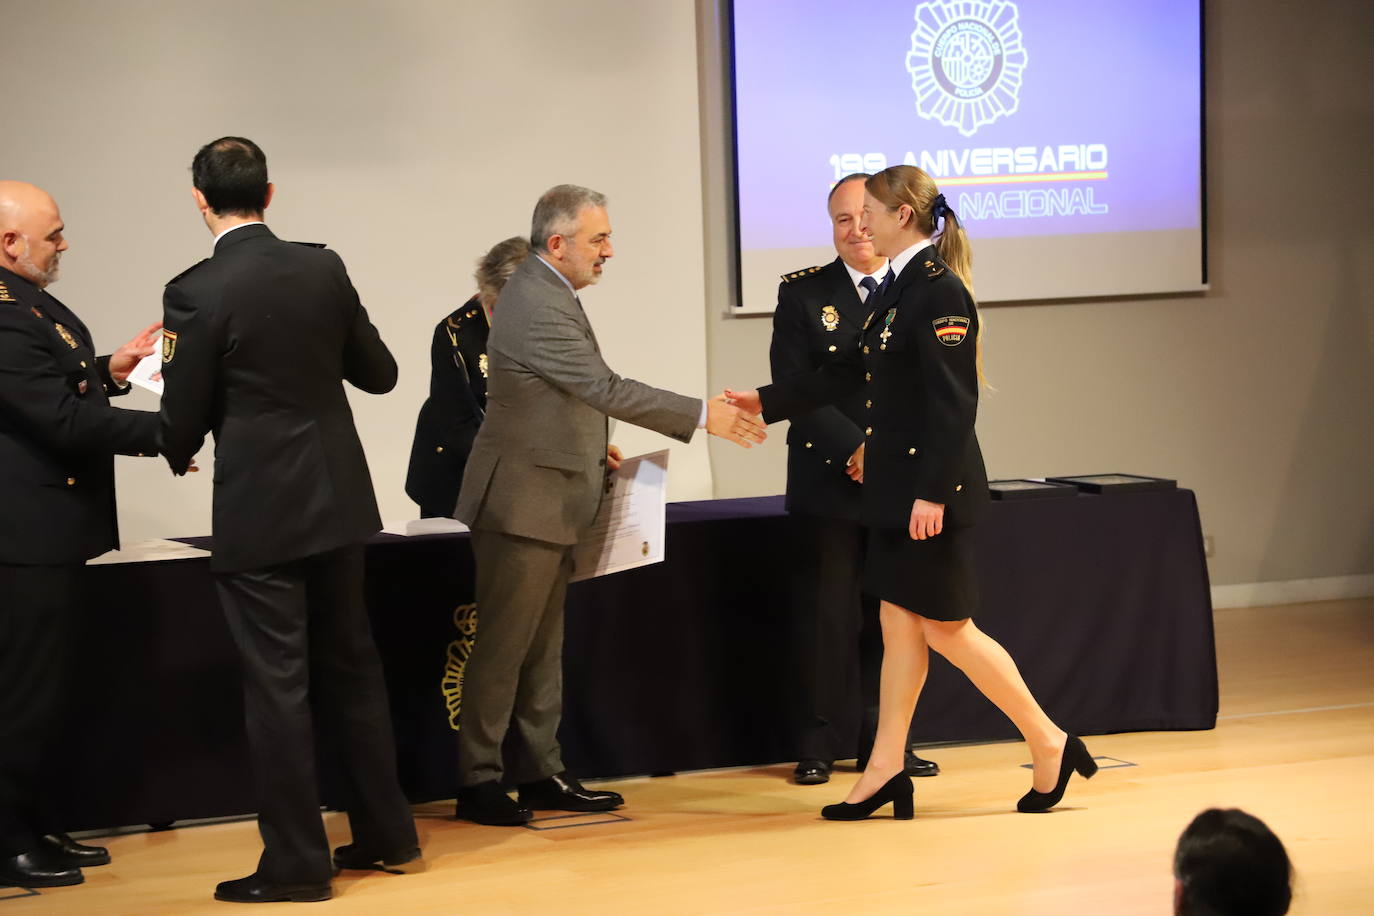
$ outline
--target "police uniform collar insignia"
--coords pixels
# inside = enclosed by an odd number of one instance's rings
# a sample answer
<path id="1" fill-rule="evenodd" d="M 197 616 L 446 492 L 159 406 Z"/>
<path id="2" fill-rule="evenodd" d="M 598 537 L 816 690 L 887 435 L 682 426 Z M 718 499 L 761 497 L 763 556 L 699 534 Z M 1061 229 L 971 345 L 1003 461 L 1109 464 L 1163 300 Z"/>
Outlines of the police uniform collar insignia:
<path id="1" fill-rule="evenodd" d="M 970 319 L 962 316 L 948 316 L 936 319 L 932 323 L 935 335 L 938 341 L 947 347 L 954 347 L 959 345 L 967 335 Z"/>
<path id="2" fill-rule="evenodd" d="M 839 315 L 835 306 L 831 305 L 825 305 L 821 311 L 821 321 L 825 331 L 829 332 L 833 332 L 837 330 L 839 322 Z"/>
<path id="3" fill-rule="evenodd" d="M 0 280 L 0 302 L 16 302 L 17 300 L 13 298 L 5 283 Z"/>
<path id="4" fill-rule="evenodd" d="M 818 272 L 824 268 L 821 266 L 814 266 L 787 274 L 781 276 L 784 284 Z"/>
<path id="5" fill-rule="evenodd" d="M 72 349 L 76 349 L 80 346 L 69 330 L 60 323 L 55 323 L 55 329 L 64 342 Z"/>
<path id="6" fill-rule="evenodd" d="M 163 330 L 162 355 L 162 361 L 165 365 L 173 360 L 175 353 L 178 333 L 165 328 Z"/>
<path id="7" fill-rule="evenodd" d="M 942 275 L 946 269 L 944 265 L 934 260 L 928 259 L 922 264 L 926 271 L 926 275 L 927 279 L 934 279 Z"/>

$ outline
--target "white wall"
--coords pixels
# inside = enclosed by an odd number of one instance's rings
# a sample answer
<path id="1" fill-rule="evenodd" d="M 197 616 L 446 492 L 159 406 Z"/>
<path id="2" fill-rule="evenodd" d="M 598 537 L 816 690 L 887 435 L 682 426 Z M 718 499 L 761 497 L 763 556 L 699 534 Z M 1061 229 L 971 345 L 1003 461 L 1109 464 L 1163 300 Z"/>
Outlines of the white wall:
<path id="1" fill-rule="evenodd" d="M 62 208 L 72 247 L 53 293 L 79 312 L 107 351 L 159 316 L 161 288 L 168 279 L 209 253 L 211 238 L 191 205 L 188 168 L 198 146 L 223 134 L 245 134 L 264 146 L 278 193 L 267 220 L 284 238 L 327 242 L 343 255 L 364 302 L 403 367 L 399 387 L 387 397 L 352 397 L 385 519 L 403 519 L 417 514 L 402 488 L 414 420 L 428 385 L 428 347 L 433 324 L 473 293 L 473 263 L 493 242 L 527 232 L 534 200 L 560 181 L 586 184 L 609 195 L 616 253 L 599 286 L 583 295 L 609 363 L 623 374 L 693 395 L 706 393 L 694 10 L 681 4 L 503 2 L 275 0 L 167 0 L 4 3 L 0 8 L 10 109 L 0 155 L 0 173 L 49 188 Z M 210 474 L 174 481 L 161 461 L 119 459 L 121 517 L 126 541 L 208 532 Z M 700 437 L 691 445 L 674 447 L 672 497 L 710 497 L 706 448 Z M 621 426 L 614 439 L 629 453 L 675 444 L 659 435 Z M 119 404 L 155 409 L 156 398 L 138 391 Z"/>

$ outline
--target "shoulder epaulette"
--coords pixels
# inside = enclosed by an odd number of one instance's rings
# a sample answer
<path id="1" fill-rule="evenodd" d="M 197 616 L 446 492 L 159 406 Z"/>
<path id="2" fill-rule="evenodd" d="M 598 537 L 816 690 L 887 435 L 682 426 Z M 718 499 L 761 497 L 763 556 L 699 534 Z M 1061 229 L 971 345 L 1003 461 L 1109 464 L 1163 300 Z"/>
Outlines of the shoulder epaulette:
<path id="1" fill-rule="evenodd" d="M 210 260 L 211 259 L 203 259 L 180 273 L 168 281 L 166 285 L 170 286 L 185 277 Z"/>
<path id="2" fill-rule="evenodd" d="M 322 249 L 327 247 L 326 243 L 303 242 L 299 241 L 293 241 L 292 244 L 300 245 L 306 247 Z"/>
<path id="3" fill-rule="evenodd" d="M 785 284 L 821 271 L 825 267 L 821 266 L 814 266 L 783 275 L 781 278 Z"/>
<path id="4" fill-rule="evenodd" d="M 468 306 L 457 310 L 450 314 L 445 320 L 450 327 L 457 329 L 465 322 L 476 319 L 484 313 L 480 305 Z"/>
<path id="5" fill-rule="evenodd" d="M 932 280 L 942 275 L 947 269 L 944 264 L 935 260 L 928 259 L 923 262 L 923 267 L 926 271 L 925 275 L 927 279 Z"/>

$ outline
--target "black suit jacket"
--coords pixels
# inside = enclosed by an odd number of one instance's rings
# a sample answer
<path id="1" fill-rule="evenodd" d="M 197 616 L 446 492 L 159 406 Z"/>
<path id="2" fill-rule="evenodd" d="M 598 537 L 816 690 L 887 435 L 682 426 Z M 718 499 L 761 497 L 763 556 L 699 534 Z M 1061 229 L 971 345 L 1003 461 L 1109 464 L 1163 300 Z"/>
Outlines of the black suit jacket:
<path id="1" fill-rule="evenodd" d="M 490 326 L 479 299 L 474 297 L 436 326 L 431 343 L 431 378 L 429 394 L 419 413 L 409 463 L 405 487 L 407 494 L 423 509 L 450 517 L 455 508 L 465 467 L 486 410 L 487 356 L 486 352 Z"/>
<path id="2" fill-rule="evenodd" d="M 865 480 L 861 488 L 862 522 L 871 527 L 907 529 L 914 499 L 944 504 L 946 526 L 973 524 L 988 499 L 986 471 L 974 429 L 978 397 L 976 363 L 977 311 L 965 286 L 940 259 L 933 246 L 917 253 L 876 305 L 856 349 L 810 373 L 760 389 L 765 420 L 785 419 L 859 391 L 866 419 Z"/>
<path id="3" fill-rule="evenodd" d="M 280 241 L 262 224 L 232 230 L 217 243 L 212 257 L 170 281 L 164 293 L 164 314 L 162 426 L 167 459 L 174 473 L 182 474 L 210 431 L 215 437 L 212 569 L 237 571 L 270 566 L 363 541 L 381 528 L 372 482 L 342 382 L 376 394 L 391 390 L 397 379 L 397 365 L 362 306 L 338 255 L 321 247 Z"/>
<path id="4" fill-rule="evenodd" d="M 110 407 L 108 397 L 124 393 L 109 377 L 108 357 L 97 357 L 87 327 L 57 299 L 10 271 L 0 268 L 0 501 L 5 516 L 0 528 L 0 563 L 23 565 L 76 564 L 118 547 L 113 455 L 155 454 L 158 450 L 157 414 Z"/>
<path id="5" fill-rule="evenodd" d="M 815 371 L 856 351 L 867 311 L 839 257 L 830 264 L 788 274 L 779 287 L 770 352 L 771 379 L 776 382 Z M 863 431 L 864 410 L 861 392 L 853 391 L 840 395 L 833 403 L 793 416 L 787 438 L 789 448 L 786 499 L 788 511 L 858 521 L 860 513 L 860 486 L 845 474 L 846 462 L 865 438 Z"/>

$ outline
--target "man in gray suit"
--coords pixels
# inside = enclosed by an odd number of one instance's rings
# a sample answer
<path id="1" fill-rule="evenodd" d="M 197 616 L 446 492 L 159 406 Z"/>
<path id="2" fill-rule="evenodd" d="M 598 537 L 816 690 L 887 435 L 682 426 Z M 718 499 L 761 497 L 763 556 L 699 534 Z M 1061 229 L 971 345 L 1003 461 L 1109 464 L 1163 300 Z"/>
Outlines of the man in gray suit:
<path id="1" fill-rule="evenodd" d="M 516 269 L 499 297 L 489 344 L 488 411 L 467 464 L 455 516 L 470 526 L 477 567 L 478 631 L 465 671 L 459 731 L 459 785 L 457 817 L 485 824 L 518 826 L 531 820 L 531 809 L 607 811 L 624 803 L 619 793 L 589 791 L 564 770 L 556 734 L 561 716 L 564 600 L 572 563 L 572 549 L 598 512 L 608 460 L 613 468 L 620 454 L 608 445 L 608 416 L 687 442 L 699 427 L 747 447 L 765 438 L 762 421 L 717 398 L 706 400 L 683 396 L 616 375 L 605 363 L 576 291 L 599 280 L 604 262 L 613 254 L 605 196 L 577 185 L 560 185 L 543 194 L 535 207 L 531 239 L 533 254 Z M 502 747 L 510 730 L 511 775 L 519 787 L 519 804 L 502 790 Z"/>

